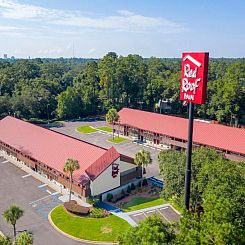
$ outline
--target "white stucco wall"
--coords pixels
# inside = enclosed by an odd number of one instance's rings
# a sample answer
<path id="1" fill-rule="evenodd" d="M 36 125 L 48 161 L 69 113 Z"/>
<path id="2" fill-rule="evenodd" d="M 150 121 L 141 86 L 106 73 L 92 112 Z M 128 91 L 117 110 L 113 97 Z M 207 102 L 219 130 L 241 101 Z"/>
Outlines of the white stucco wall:
<path id="1" fill-rule="evenodd" d="M 125 171 L 131 169 L 135 168 L 135 166 L 136 165 L 125 162 L 124 162 L 119 159 L 114 162 L 118 164 L 119 164 L 119 170 L 118 174 L 114 179 L 112 176 L 112 164 L 103 172 L 93 181 L 92 181 L 90 185 L 91 191 L 91 195 L 94 196 L 108 191 L 118 187 L 120 186 L 120 173 Z"/>

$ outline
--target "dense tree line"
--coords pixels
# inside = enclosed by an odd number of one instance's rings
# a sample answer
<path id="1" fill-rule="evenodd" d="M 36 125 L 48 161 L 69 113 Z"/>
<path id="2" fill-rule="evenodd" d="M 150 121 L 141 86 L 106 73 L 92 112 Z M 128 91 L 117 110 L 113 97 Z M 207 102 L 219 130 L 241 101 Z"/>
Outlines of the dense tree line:
<path id="1" fill-rule="evenodd" d="M 186 115 L 187 109 L 179 99 L 179 87 L 181 63 L 180 59 L 164 59 L 154 58 L 144 59 L 138 55 L 119 56 L 111 51 L 100 60 L 68 59 L 40 59 L 8 61 L 0 61 L 0 117 L 10 114 L 25 118 L 38 118 L 42 119 L 55 118 L 71 119 L 105 112 L 112 107 L 119 109 L 126 106 L 152 111 L 159 111 L 157 104 L 161 101 L 168 101 L 171 108 L 165 112 L 172 114 Z M 202 118 L 211 119 L 233 124 L 238 124 L 245 112 L 245 59 L 214 59 L 210 61 L 208 91 L 208 97 L 206 105 L 196 107 L 196 115 Z"/>
<path id="2" fill-rule="evenodd" d="M 203 147 L 193 151 L 193 158 L 191 192 L 191 200 L 190 198 L 191 207 L 189 211 L 184 211 L 179 223 L 173 224 L 165 224 L 158 218 L 150 218 L 137 227 L 132 228 L 124 234 L 119 237 L 119 244 L 153 244 L 157 245 L 164 244 L 189 245 L 204 244 L 211 245 L 220 244 L 224 245 L 237 244 L 245 244 L 245 207 L 244 203 L 245 199 L 245 166 L 243 162 L 235 162 L 227 160 L 213 149 Z M 159 155 L 159 164 L 164 183 L 162 194 L 163 198 L 171 202 L 184 210 L 184 186 L 186 154 L 183 152 L 171 151 L 162 151 Z M 173 234 L 173 227 L 175 231 Z"/>

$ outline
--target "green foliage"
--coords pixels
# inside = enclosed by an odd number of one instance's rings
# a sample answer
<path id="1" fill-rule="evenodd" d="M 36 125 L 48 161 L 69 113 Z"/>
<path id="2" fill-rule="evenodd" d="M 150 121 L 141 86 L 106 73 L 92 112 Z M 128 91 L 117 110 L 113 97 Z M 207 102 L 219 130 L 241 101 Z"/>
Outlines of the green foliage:
<path id="1" fill-rule="evenodd" d="M 99 201 L 100 201 L 99 198 L 97 198 L 90 196 L 91 197 L 87 198 L 87 203 L 92 204 L 90 205 L 96 206 Z"/>
<path id="2" fill-rule="evenodd" d="M 112 128 L 113 136 L 113 141 L 114 139 L 114 127 L 115 121 L 116 123 L 119 119 L 119 116 L 116 109 L 112 108 L 111 108 L 106 115 L 106 122 L 112 124 L 113 124 L 113 130 Z"/>
<path id="3" fill-rule="evenodd" d="M 107 195 L 107 201 L 111 202 L 113 198 L 113 194 L 109 193 Z"/>
<path id="4" fill-rule="evenodd" d="M 78 118 L 82 116 L 82 111 L 83 105 L 82 100 L 80 95 L 75 87 L 68 87 L 67 90 L 58 95 L 57 99 L 58 103 L 57 110 L 57 116 L 60 118 Z"/>
<path id="5" fill-rule="evenodd" d="M 8 208 L 10 209 L 5 210 L 3 214 L 4 219 L 13 226 L 13 232 L 15 238 L 16 236 L 16 224 L 17 220 L 23 216 L 24 212 L 21 208 L 15 205 L 12 205 Z"/>
<path id="6" fill-rule="evenodd" d="M 147 179 L 143 179 L 142 184 L 144 186 L 148 185 L 148 183 Z"/>
<path id="7" fill-rule="evenodd" d="M 9 237 L 5 238 L 2 238 L 0 235 L 0 245 L 12 245 L 13 243 Z"/>
<path id="8" fill-rule="evenodd" d="M 154 198 L 144 197 L 138 196 L 140 197 L 135 197 L 133 198 L 129 201 L 123 205 L 123 209 L 125 212 L 129 212 L 142 209 L 159 205 L 164 204 L 164 200 L 161 198 Z"/>
<path id="9" fill-rule="evenodd" d="M 72 184 L 72 177 L 73 173 L 75 170 L 79 170 L 80 168 L 79 162 L 77 160 L 70 158 L 68 158 L 64 165 L 63 171 L 66 173 L 68 173 L 70 178 L 70 188 L 69 201 L 71 200 Z"/>
<path id="10" fill-rule="evenodd" d="M 108 212 L 107 214 L 106 210 L 99 208 L 93 208 L 90 213 L 89 216 L 92 218 L 103 218 L 108 216 Z"/>
<path id="11" fill-rule="evenodd" d="M 0 66 L 0 118 L 9 114 L 25 118 L 53 119 L 57 116 L 66 119 L 72 119 L 99 113 L 104 113 L 111 108 L 118 110 L 124 107 L 139 108 L 185 116 L 187 111 L 179 99 L 179 81 L 181 66 L 180 59 L 164 59 L 154 58 L 144 59 L 138 55 L 119 56 L 111 51 L 100 60 L 71 60 L 65 59 L 47 60 L 43 59 L 23 60 L 17 60 L 13 62 L 1 61 Z M 245 64 L 243 59 L 211 59 L 209 64 L 209 79 L 207 104 L 196 107 L 196 112 L 199 117 L 212 119 L 233 125 L 239 125 L 245 112 L 245 83 Z M 159 107 L 159 101 L 168 101 L 170 108 L 166 110 Z"/>
<path id="12" fill-rule="evenodd" d="M 139 226 L 135 227 L 131 227 L 127 232 L 120 235 L 118 239 L 120 245 L 147 245 L 151 244 L 152 245 L 156 245 L 171 244 L 171 242 L 173 242 L 175 238 L 175 234 L 173 229 L 171 225 L 164 223 L 160 217 L 153 215 L 155 216 L 148 217 L 145 221 L 141 222 Z"/>
<path id="13" fill-rule="evenodd" d="M 244 163 L 234 162 L 227 160 L 212 149 L 202 147 L 193 151 L 192 173 L 191 192 L 191 196 L 190 200 L 191 208 L 189 212 L 184 212 L 183 216 L 180 223 L 179 232 L 177 236 L 178 244 L 245 244 L 245 238 L 244 232 L 245 228 L 245 208 L 244 204 L 245 190 L 245 170 Z M 185 157 L 185 153 L 181 153 L 173 151 L 163 152 L 159 155 L 159 162 L 161 171 L 165 185 L 163 190 L 162 195 L 168 199 L 172 199 L 179 204 L 183 203 L 184 185 L 184 177 L 185 173 L 184 169 Z"/>
<path id="14" fill-rule="evenodd" d="M 134 163 L 142 168 L 142 176 L 143 178 L 144 171 L 144 167 L 146 167 L 150 164 L 152 163 L 152 159 L 149 151 L 147 151 L 143 149 L 140 150 L 140 151 L 135 154 Z M 141 183 L 141 189 L 142 187 L 143 181 L 139 182 Z"/>
<path id="15" fill-rule="evenodd" d="M 14 244 L 19 245 L 29 245 L 33 244 L 33 236 L 29 233 L 25 231 L 23 232 L 22 232 L 18 235 Z"/>
<path id="16" fill-rule="evenodd" d="M 51 218 L 53 222 L 59 229 L 68 234 L 76 237 L 82 239 L 94 241 L 105 241 L 105 242 L 109 241 L 114 242 L 119 234 L 128 229 L 130 225 L 124 220 L 120 218 L 113 215 L 103 218 L 98 218 L 78 217 L 70 214 L 66 211 L 62 205 L 55 208 L 51 213 Z"/>
<path id="17" fill-rule="evenodd" d="M 131 183 L 131 190 L 135 190 L 136 188 L 135 189 L 135 184 L 133 183 Z"/>
<path id="18" fill-rule="evenodd" d="M 127 188 L 127 193 L 129 193 L 130 195 L 131 191 L 131 186 L 129 184 Z"/>

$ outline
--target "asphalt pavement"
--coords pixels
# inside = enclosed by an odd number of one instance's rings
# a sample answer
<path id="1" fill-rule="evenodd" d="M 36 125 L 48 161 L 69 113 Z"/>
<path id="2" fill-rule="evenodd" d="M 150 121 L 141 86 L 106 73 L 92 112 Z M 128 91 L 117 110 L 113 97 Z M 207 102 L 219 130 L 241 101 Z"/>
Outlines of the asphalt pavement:
<path id="1" fill-rule="evenodd" d="M 41 182 L 17 167 L 2 157 L 0 157 L 0 213 L 2 214 L 10 205 L 15 204 L 24 210 L 24 215 L 17 222 L 17 233 L 26 230 L 32 233 L 34 238 L 34 245 L 58 245 L 56 244 L 64 245 L 87 244 L 85 243 L 78 242 L 66 237 L 55 230 L 50 224 L 47 218 L 48 213 L 56 206 L 61 203 L 58 198 L 54 190 L 48 188 Z M 12 237 L 12 226 L 5 221 L 1 214 L 0 221 L 0 230 L 7 236 Z"/>

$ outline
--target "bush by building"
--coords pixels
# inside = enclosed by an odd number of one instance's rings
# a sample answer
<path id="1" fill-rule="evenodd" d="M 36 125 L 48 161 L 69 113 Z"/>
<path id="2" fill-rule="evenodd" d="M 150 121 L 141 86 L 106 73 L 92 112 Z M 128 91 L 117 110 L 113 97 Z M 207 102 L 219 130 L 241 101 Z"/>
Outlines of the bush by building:
<path id="1" fill-rule="evenodd" d="M 111 202 L 113 198 L 113 194 L 109 193 L 107 195 L 107 201 L 110 202 Z"/>

